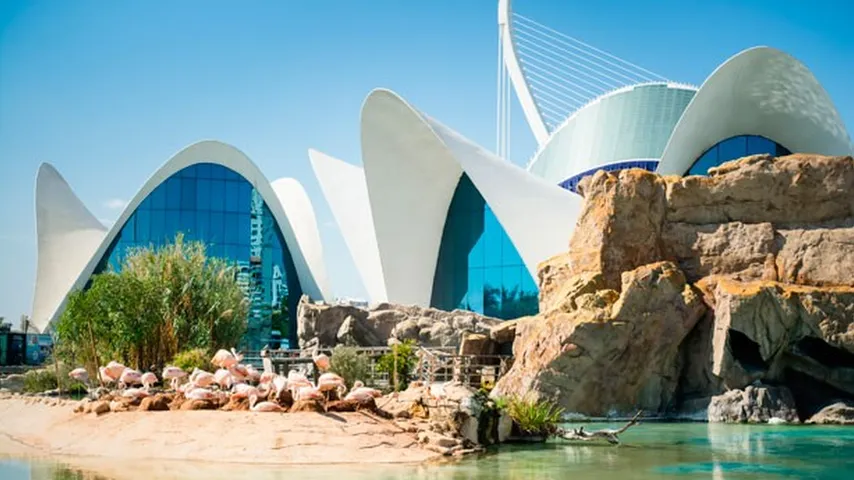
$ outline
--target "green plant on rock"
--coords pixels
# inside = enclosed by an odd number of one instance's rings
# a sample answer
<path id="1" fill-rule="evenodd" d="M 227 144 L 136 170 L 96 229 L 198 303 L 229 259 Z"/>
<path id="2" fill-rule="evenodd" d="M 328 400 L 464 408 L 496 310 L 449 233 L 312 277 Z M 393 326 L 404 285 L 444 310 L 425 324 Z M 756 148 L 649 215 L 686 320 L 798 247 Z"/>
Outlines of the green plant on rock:
<path id="1" fill-rule="evenodd" d="M 203 349 L 191 349 L 177 354 L 172 360 L 171 364 L 180 368 L 189 373 L 193 371 L 196 368 L 204 370 L 210 369 L 211 366 L 209 353 Z"/>
<path id="2" fill-rule="evenodd" d="M 558 425 L 561 421 L 564 410 L 551 402 L 543 400 L 536 400 L 526 397 L 512 397 L 506 400 L 506 409 L 514 424 L 523 435 L 530 436 L 547 437 L 555 435 L 558 430 Z"/>
<path id="3" fill-rule="evenodd" d="M 357 379 L 367 383 L 370 372 L 369 358 L 364 354 L 359 352 L 355 347 L 339 345 L 334 348 L 330 359 L 331 363 L 331 371 L 341 376 L 345 381 L 347 388 L 352 388 L 353 384 Z"/>
<path id="4" fill-rule="evenodd" d="M 403 342 L 393 345 L 390 352 L 383 355 L 378 359 L 376 366 L 378 371 L 388 374 L 393 391 L 399 391 L 404 390 L 408 387 L 417 359 L 414 340 L 407 340 Z"/>

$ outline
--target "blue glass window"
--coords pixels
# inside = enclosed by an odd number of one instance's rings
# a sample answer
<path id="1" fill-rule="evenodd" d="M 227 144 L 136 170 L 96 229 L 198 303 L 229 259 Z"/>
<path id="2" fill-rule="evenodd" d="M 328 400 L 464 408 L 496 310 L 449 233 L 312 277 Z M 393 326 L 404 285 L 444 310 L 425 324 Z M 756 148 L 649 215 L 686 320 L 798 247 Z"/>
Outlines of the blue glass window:
<path id="1" fill-rule="evenodd" d="M 467 176 L 462 175 L 451 202 L 445 224 L 434 279 L 431 303 L 434 307 L 448 310 L 460 308 L 504 319 L 534 314 L 538 311 L 538 293 L 537 288 L 522 260 L 497 218 Z"/>
<path id="2" fill-rule="evenodd" d="M 615 171 L 632 168 L 639 168 L 654 172 L 658 165 L 658 160 L 645 159 L 647 160 L 634 160 L 618 162 L 613 163 L 594 168 L 575 175 L 559 183 L 560 186 L 577 194 L 577 187 L 581 180 L 586 177 L 595 174 L 598 170 L 611 171 Z"/>
<path id="3" fill-rule="evenodd" d="M 119 269 L 128 248 L 151 245 L 162 246 L 173 241 L 177 233 L 182 232 L 187 240 L 199 240 L 205 243 L 208 256 L 221 258 L 233 264 L 238 282 L 245 291 L 250 302 L 247 331 L 242 348 L 256 350 L 269 343 L 271 329 L 280 330 L 283 336 L 293 342 L 296 335 L 295 316 L 296 306 L 302 291 L 300 287 L 291 255 L 270 210 L 250 183 L 238 174 L 220 165 L 201 163 L 181 170 L 156 187 L 129 218 L 108 250 L 96 272 L 109 268 Z"/>
<path id="4" fill-rule="evenodd" d="M 782 156 L 792 154 L 787 148 L 765 137 L 754 135 L 741 135 L 726 139 L 711 147 L 696 160 L 687 173 L 691 175 L 707 175 L 709 169 L 720 165 L 728 161 L 755 154 L 770 154 L 776 156 Z"/>

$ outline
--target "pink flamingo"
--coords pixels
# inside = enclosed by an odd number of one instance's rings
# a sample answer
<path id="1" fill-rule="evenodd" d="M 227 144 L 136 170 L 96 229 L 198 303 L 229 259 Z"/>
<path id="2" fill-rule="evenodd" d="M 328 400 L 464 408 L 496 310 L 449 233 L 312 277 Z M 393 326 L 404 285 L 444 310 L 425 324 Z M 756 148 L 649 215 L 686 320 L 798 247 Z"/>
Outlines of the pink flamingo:
<path id="1" fill-rule="evenodd" d="M 201 387 L 207 387 L 213 385 L 216 381 L 215 376 L 210 373 L 197 368 L 195 368 L 193 372 L 190 376 L 190 382 L 197 385 Z"/>
<path id="2" fill-rule="evenodd" d="M 155 374 L 151 372 L 147 372 L 142 375 L 140 379 L 144 389 L 147 391 L 155 384 L 159 381 L 158 380 Z"/>
<path id="3" fill-rule="evenodd" d="M 245 366 L 241 364 L 236 364 L 228 369 L 234 379 L 235 383 L 244 382 L 248 376 L 248 372 Z"/>
<path id="4" fill-rule="evenodd" d="M 143 388 L 131 388 L 123 391 L 122 396 L 126 398 L 136 398 L 141 399 L 150 396 L 149 392 Z"/>
<path id="5" fill-rule="evenodd" d="M 273 380 L 277 375 L 277 374 L 271 371 L 270 372 L 266 371 L 260 375 L 259 379 L 259 383 L 262 384 L 268 384 L 272 382 Z"/>
<path id="6" fill-rule="evenodd" d="M 287 378 L 282 376 L 276 376 L 273 380 L 272 384 L 273 384 L 275 395 L 276 400 L 279 400 L 281 398 L 281 394 L 287 389 L 288 383 Z"/>
<path id="7" fill-rule="evenodd" d="M 254 382 L 259 382 L 260 380 L 261 374 L 254 366 L 250 365 L 239 365 L 245 368 L 245 373 L 244 375 L 249 381 Z"/>
<path id="8" fill-rule="evenodd" d="M 250 407 L 250 411 L 261 412 L 284 412 L 283 408 L 277 404 L 272 402 L 266 401 L 258 403 L 258 398 L 256 395 L 252 395 L 249 397 Z"/>
<path id="9" fill-rule="evenodd" d="M 113 381 L 118 381 L 121 375 L 127 367 L 122 364 L 115 361 L 111 361 L 106 365 L 106 370 L 109 377 L 113 379 Z"/>
<path id="10" fill-rule="evenodd" d="M 174 366 L 168 366 L 163 369 L 162 375 L 163 381 L 170 380 L 170 384 L 172 389 L 176 391 L 178 390 L 180 379 L 185 377 L 188 375 L 181 368 Z"/>
<path id="11" fill-rule="evenodd" d="M 223 389 L 230 389 L 234 383 L 234 378 L 231 372 L 227 369 L 221 368 L 216 371 L 214 375 L 215 383 L 219 385 Z"/>
<path id="12" fill-rule="evenodd" d="M 119 378 L 120 386 L 125 389 L 128 386 L 138 385 L 142 383 L 142 374 L 138 371 L 129 368 L 125 368 L 125 369 L 121 374 Z"/>
<path id="13" fill-rule="evenodd" d="M 108 384 L 115 383 L 116 379 L 110 376 L 109 371 L 107 368 L 103 366 L 99 368 L 99 377 L 101 381 L 104 384 Z"/>
<path id="14" fill-rule="evenodd" d="M 303 386 L 298 389 L 295 399 L 302 400 L 316 400 L 320 401 L 325 400 L 325 397 L 316 386 Z"/>
<path id="15" fill-rule="evenodd" d="M 320 353 L 313 356 L 314 363 L 321 372 L 325 372 L 329 370 L 330 366 L 330 360 L 328 356 L 324 354 Z"/>
<path id="16" fill-rule="evenodd" d="M 224 349 L 221 349 L 216 352 L 211 361 L 214 366 L 221 368 L 227 368 L 237 363 L 237 362 L 232 352 Z"/>
<path id="17" fill-rule="evenodd" d="M 82 383 L 87 384 L 89 379 L 87 369 L 80 367 L 76 368 L 69 372 L 69 377 Z"/>
<path id="18" fill-rule="evenodd" d="M 188 399 L 197 400 L 213 400 L 217 398 L 217 396 L 212 390 L 204 388 L 197 387 L 192 389 L 185 393 L 185 397 Z"/>
<path id="19" fill-rule="evenodd" d="M 378 398 L 382 396 L 382 391 L 364 386 L 363 382 L 357 380 L 354 383 L 353 387 L 349 393 L 345 396 L 345 400 L 354 401 L 361 403 L 367 402 L 370 398 Z"/>

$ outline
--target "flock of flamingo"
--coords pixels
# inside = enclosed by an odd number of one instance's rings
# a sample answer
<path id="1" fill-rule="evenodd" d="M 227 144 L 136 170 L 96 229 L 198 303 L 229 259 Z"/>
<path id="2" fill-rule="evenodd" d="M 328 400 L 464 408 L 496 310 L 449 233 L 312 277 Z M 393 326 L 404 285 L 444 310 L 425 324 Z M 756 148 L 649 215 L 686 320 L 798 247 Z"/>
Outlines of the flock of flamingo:
<path id="1" fill-rule="evenodd" d="M 285 395 L 289 393 L 292 401 L 312 400 L 322 402 L 327 408 L 332 392 L 339 399 L 363 405 L 382 395 L 379 390 L 367 387 L 360 381 L 356 381 L 349 393 L 343 377 L 329 371 L 330 361 L 326 354 L 313 355 L 314 364 L 321 373 L 316 383 L 311 382 L 303 373 L 293 370 L 286 376 L 275 373 L 267 362 L 262 373 L 249 364 L 242 364 L 243 356 L 234 350 L 220 349 L 210 361 L 218 369 L 213 373 L 196 368 L 189 374 L 177 366 L 166 366 L 162 372 L 161 378 L 165 386 L 168 380 L 170 389 L 190 400 L 212 400 L 222 404 L 232 400 L 248 399 L 250 410 L 258 412 L 285 412 L 280 403 Z M 123 398 L 138 400 L 152 395 L 151 388 L 161 380 L 153 373 L 136 371 L 114 360 L 99 370 L 99 379 L 103 385 L 115 385 Z M 88 371 L 81 367 L 70 371 L 69 377 L 82 383 L 90 388 Z"/>

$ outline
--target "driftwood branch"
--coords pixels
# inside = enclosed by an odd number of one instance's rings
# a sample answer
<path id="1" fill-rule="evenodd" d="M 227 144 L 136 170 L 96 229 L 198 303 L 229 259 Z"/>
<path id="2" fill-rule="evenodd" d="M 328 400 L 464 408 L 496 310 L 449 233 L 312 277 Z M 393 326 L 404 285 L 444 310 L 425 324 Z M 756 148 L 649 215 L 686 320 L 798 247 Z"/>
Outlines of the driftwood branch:
<path id="1" fill-rule="evenodd" d="M 619 429 L 604 429 L 593 431 L 585 431 L 583 426 L 570 430 L 559 429 L 558 436 L 561 438 L 572 441 L 588 441 L 602 439 L 611 444 L 621 444 L 618 436 L 626 431 L 632 426 L 637 424 L 643 411 L 641 410 L 636 413 L 632 419 Z"/>

